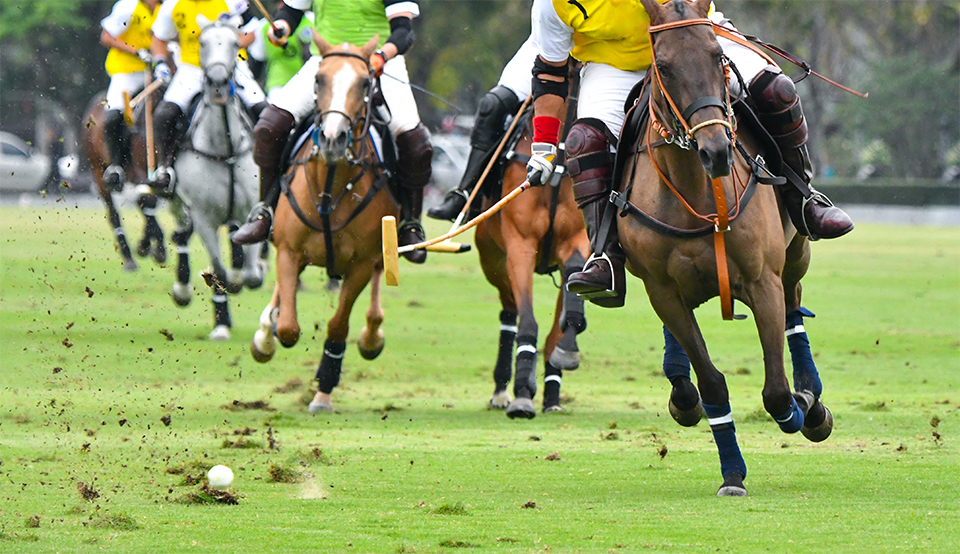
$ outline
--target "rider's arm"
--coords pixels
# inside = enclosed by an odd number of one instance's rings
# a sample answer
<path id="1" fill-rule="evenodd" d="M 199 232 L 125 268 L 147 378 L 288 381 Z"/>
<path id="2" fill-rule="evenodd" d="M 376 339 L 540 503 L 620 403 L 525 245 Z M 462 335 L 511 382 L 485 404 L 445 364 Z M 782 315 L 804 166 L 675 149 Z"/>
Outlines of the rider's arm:
<path id="1" fill-rule="evenodd" d="M 118 38 L 126 31 L 132 19 L 133 14 L 136 7 L 136 2 L 120 0 L 113 7 L 110 14 L 101 21 L 102 32 L 100 38 L 101 44 L 109 48 L 113 48 L 121 51 L 133 54 L 137 54 L 137 49 Z"/>
<path id="2" fill-rule="evenodd" d="M 100 39 L 100 43 L 104 46 L 132 54 L 137 54 L 137 49 L 109 33 L 109 32 L 103 29 Z"/>

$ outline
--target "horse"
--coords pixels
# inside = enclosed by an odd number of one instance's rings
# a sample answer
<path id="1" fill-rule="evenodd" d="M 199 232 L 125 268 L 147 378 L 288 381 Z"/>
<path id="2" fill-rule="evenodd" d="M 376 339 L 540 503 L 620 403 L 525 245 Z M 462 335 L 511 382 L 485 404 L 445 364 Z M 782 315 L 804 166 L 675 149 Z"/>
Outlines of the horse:
<path id="1" fill-rule="evenodd" d="M 750 127 L 741 101 L 735 125 L 726 74 L 736 74 L 726 63 L 714 29 L 707 16 L 711 0 L 675 1 L 662 6 L 655 0 L 641 0 L 649 16 L 653 58 L 646 85 L 650 101 L 637 101 L 633 111 L 648 112 L 650 123 L 632 133 L 626 124 L 621 139 L 617 173 L 622 177 L 611 200 L 620 210 L 616 223 L 629 271 L 642 280 L 653 308 L 665 326 L 664 373 L 671 377 L 670 412 L 680 425 L 694 426 L 705 412 L 718 449 L 723 480 L 717 496 L 745 496 L 746 465 L 739 450 L 724 377 L 711 361 L 692 309 L 719 295 L 725 319 L 746 317 L 733 315 L 734 299 L 749 307 L 755 318 L 764 360 L 763 404 L 785 433 L 800 431 L 814 443 L 828 438 L 832 428 L 832 413 L 819 401 L 822 385 L 812 360 L 800 364 L 791 339 L 795 393 L 791 392 L 784 368 L 784 323 L 799 314 L 813 315 L 800 306 L 801 281 L 810 263 L 809 241 L 795 230 L 772 187 L 756 184 L 782 184 L 765 170 L 763 158 L 771 160 L 780 155 L 755 127 Z M 689 363 L 696 373 L 696 388 L 689 381 Z"/>
<path id="2" fill-rule="evenodd" d="M 495 392 L 488 402 L 491 409 L 505 409 L 509 418 L 533 418 L 537 414 L 532 400 L 537 390 L 536 368 L 538 327 L 533 310 L 533 277 L 535 273 L 544 274 L 562 268 L 560 285 L 552 326 L 544 344 L 545 366 L 543 408 L 544 414 L 563 410 L 560 399 L 560 389 L 563 370 L 575 370 L 579 365 L 579 353 L 576 336 L 586 328 L 583 300 L 565 289 L 566 277 L 582 268 L 589 253 L 589 242 L 582 217 L 573 196 L 570 176 L 558 174 L 549 186 L 529 190 L 506 205 L 497 215 L 477 225 L 475 239 L 483 272 L 488 282 L 498 290 L 501 304 L 499 346 L 494 372 Z M 505 196 L 527 178 L 525 165 L 530 153 L 532 131 L 529 125 L 532 110 L 527 110 L 508 143 L 511 147 L 498 163 L 504 163 L 501 196 Z M 511 379 L 514 341 L 516 344 L 516 376 L 514 380 L 514 400 L 510 399 L 507 387 Z M 486 198 L 484 208 L 496 199 Z"/>
<path id="3" fill-rule="evenodd" d="M 106 98 L 106 91 L 97 94 L 88 104 L 83 117 L 85 124 L 81 134 L 81 144 L 89 164 L 94 182 L 107 210 L 107 217 L 116 238 L 116 244 L 123 261 L 124 271 L 135 272 L 139 267 L 132 254 L 113 196 L 113 190 L 103 182 L 103 174 L 109 163 L 109 155 L 104 136 L 104 122 Z M 167 256 L 163 231 L 156 219 L 157 197 L 151 190 L 138 188 L 137 204 L 145 219 L 143 235 L 137 246 L 137 254 L 143 258 L 150 254 L 159 265 L 166 264 Z M 147 181 L 147 161 L 143 103 L 134 111 L 135 125 L 130 134 L 131 156 L 126 168 L 128 181 L 142 183 Z M 162 89 L 152 93 L 151 97 L 158 101 L 162 94 Z"/>
<path id="4" fill-rule="evenodd" d="M 373 360 L 383 351 L 385 340 L 381 326 L 385 317 L 380 303 L 382 267 L 381 218 L 387 215 L 398 216 L 399 206 L 387 185 L 388 176 L 380 162 L 370 128 L 377 111 L 373 104 L 375 79 L 367 62 L 377 47 L 377 36 L 360 48 L 346 43 L 334 47 L 316 34 L 314 40 L 321 56 L 316 78 L 316 115 L 312 139 L 295 148 L 296 154 L 283 179 L 284 190 L 275 213 L 273 240 L 276 250 L 276 284 L 273 296 L 261 315 L 259 329 L 251 340 L 250 351 L 256 361 L 265 362 L 272 358 L 279 343 L 288 348 L 296 344 L 300 336 L 296 300 L 300 275 L 307 265 L 325 267 L 331 278 L 342 278 L 336 311 L 327 323 L 323 354 L 316 373 L 319 389 L 309 407 L 311 413 L 333 410 L 331 394 L 339 382 L 349 328 L 349 317 L 355 302 L 369 282 L 371 290 L 365 325 L 358 338 L 358 349 L 363 358 Z M 385 154 L 388 149 L 389 131 L 382 130 Z"/>
<path id="5" fill-rule="evenodd" d="M 226 293 L 237 293 L 244 287 L 255 289 L 263 285 L 265 267 L 260 255 L 263 243 L 242 247 L 232 246 L 232 267 L 226 270 L 222 264 L 219 230 L 223 225 L 236 229 L 259 197 L 259 170 L 252 157 L 253 137 L 252 125 L 239 98 L 233 94 L 233 79 L 239 47 L 237 18 L 222 17 L 212 23 L 201 15 L 200 56 L 204 77 L 203 91 L 174 163 L 177 178 L 170 207 L 178 225 L 173 235 L 178 254 L 177 275 L 171 294 L 177 306 L 187 306 L 191 298 L 188 238 L 195 232 L 200 238 L 211 260 L 211 268 L 204 275 L 207 284 L 213 288 L 214 327 L 209 336 L 210 340 L 229 340 L 232 325 Z"/>

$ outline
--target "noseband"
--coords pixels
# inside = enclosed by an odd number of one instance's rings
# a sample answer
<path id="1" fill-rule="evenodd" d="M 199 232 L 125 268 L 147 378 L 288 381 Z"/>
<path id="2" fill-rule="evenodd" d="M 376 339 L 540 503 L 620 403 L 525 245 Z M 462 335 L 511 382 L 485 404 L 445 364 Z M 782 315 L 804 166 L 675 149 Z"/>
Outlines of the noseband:
<path id="1" fill-rule="evenodd" d="M 673 130 L 660 123 L 665 120 L 657 115 L 654 102 L 650 101 L 650 109 L 651 121 L 666 142 L 675 144 L 681 148 L 688 149 L 696 146 L 696 140 L 694 134 L 700 129 L 713 125 L 720 125 L 726 128 L 732 141 L 736 132 L 732 121 L 733 115 L 729 100 L 729 92 L 724 78 L 724 89 L 726 100 L 708 96 L 699 98 L 693 102 L 683 110 L 678 109 L 674 101 L 663 85 L 663 81 L 657 65 L 656 50 L 653 46 L 656 34 L 663 31 L 696 25 L 706 25 L 714 27 L 713 23 L 708 19 L 704 18 L 697 18 L 650 26 L 648 30 L 651 41 L 652 65 L 659 90 L 666 100 L 674 121 Z M 725 119 L 711 119 L 692 127 L 688 123 L 689 118 L 697 111 L 707 107 L 718 107 L 725 113 Z M 729 66 L 725 62 L 724 67 L 725 73 Z M 676 128 L 682 126 L 682 131 Z"/>
<path id="2" fill-rule="evenodd" d="M 339 110 L 332 110 L 319 111 L 316 117 L 313 135 L 313 140 L 315 147 L 319 147 L 319 140 L 322 121 L 324 117 L 330 114 L 339 114 L 351 123 L 348 129 L 349 144 L 348 151 L 355 162 L 363 159 L 363 139 L 368 133 L 371 122 L 373 96 L 371 92 L 373 83 L 376 78 L 372 72 L 368 60 L 357 54 L 350 52 L 331 52 L 323 56 L 323 60 L 329 57 L 342 57 L 355 58 L 363 62 L 368 70 L 368 85 L 363 108 L 354 116 Z M 354 152 L 354 145 L 360 142 L 361 152 Z M 354 136 L 354 128 L 361 128 L 360 134 Z"/>

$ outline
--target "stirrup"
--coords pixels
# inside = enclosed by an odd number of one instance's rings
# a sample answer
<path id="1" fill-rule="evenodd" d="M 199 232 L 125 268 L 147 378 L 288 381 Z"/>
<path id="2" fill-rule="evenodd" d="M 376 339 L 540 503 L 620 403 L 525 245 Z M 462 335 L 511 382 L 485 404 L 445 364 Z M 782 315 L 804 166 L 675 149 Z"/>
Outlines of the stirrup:
<path id="1" fill-rule="evenodd" d="M 805 207 L 811 202 L 816 201 L 820 201 L 828 207 L 834 207 L 833 202 L 824 194 L 817 190 L 811 185 L 809 185 L 810 195 L 811 196 L 803 198 L 800 208 L 800 215 L 805 233 L 804 233 L 811 242 L 819 240 L 821 238 L 812 232 L 806 220 Z"/>
<path id="2" fill-rule="evenodd" d="M 153 181 L 149 184 L 155 191 L 157 195 L 166 198 L 172 198 L 175 194 L 177 179 L 175 170 L 169 166 L 161 166 L 157 168 Z M 163 187 L 156 186 L 156 179 L 160 177 L 161 174 L 168 176 L 169 180 L 167 184 Z"/>
<path id="3" fill-rule="evenodd" d="M 585 271 L 588 265 L 592 262 L 602 260 L 608 264 L 611 277 L 611 287 L 605 290 L 590 292 L 576 293 L 579 298 L 590 300 L 590 299 L 612 297 L 617 296 L 616 287 L 616 272 L 610 259 L 604 251 L 598 255 L 593 252 L 584 265 L 581 271 Z M 567 286 L 569 291 L 569 284 Z"/>
<path id="4" fill-rule="evenodd" d="M 103 182 L 116 192 L 119 192 L 123 187 L 126 181 L 125 171 L 121 165 L 117 164 L 111 164 L 103 171 Z"/>

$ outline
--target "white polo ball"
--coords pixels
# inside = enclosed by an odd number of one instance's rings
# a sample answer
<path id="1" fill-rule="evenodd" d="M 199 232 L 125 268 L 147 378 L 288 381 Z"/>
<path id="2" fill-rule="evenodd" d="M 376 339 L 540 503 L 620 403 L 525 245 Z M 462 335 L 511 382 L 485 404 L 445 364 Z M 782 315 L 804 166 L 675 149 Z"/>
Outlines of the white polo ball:
<path id="1" fill-rule="evenodd" d="M 228 467 L 223 465 L 216 465 L 209 470 L 207 476 L 209 484 L 211 487 L 219 489 L 224 489 L 228 487 L 232 484 L 234 477 L 232 470 Z"/>

